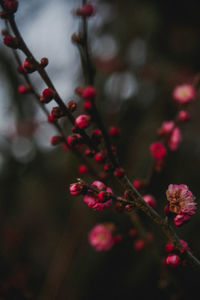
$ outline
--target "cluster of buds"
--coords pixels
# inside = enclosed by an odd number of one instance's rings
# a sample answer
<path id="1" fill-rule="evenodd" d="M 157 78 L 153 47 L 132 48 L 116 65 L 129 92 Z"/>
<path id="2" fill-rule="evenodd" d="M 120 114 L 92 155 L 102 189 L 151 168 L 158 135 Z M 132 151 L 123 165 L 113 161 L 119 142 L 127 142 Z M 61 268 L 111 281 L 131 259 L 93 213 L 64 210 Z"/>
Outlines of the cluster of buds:
<path id="1" fill-rule="evenodd" d="M 84 194 L 83 199 L 84 202 L 90 207 L 96 210 L 100 211 L 105 209 L 111 206 L 113 201 L 112 200 L 112 192 L 111 188 L 107 187 L 103 182 L 99 181 L 95 181 L 89 186 L 88 187 L 81 182 L 83 181 L 78 182 L 70 185 L 70 193 L 73 195 L 77 195 L 81 193 Z"/>
<path id="2" fill-rule="evenodd" d="M 180 129 L 177 124 L 185 122 L 190 119 L 190 113 L 184 108 L 181 107 L 185 106 L 193 100 L 195 96 L 195 91 L 192 85 L 186 84 L 182 85 L 178 86 L 174 89 L 173 93 L 173 97 L 177 103 L 178 102 L 181 109 L 177 114 L 175 120 L 163 121 L 160 128 L 157 131 L 158 136 L 164 141 L 157 141 L 150 145 L 150 151 L 152 156 L 155 160 L 155 170 L 159 171 L 162 169 L 164 160 L 167 154 L 167 148 L 172 151 L 177 150 L 181 141 L 182 141 L 182 137 Z"/>
<path id="3" fill-rule="evenodd" d="M 168 254 L 164 261 L 164 264 L 174 268 L 180 266 L 180 265 L 185 266 L 185 264 L 184 253 L 189 250 L 188 244 L 186 241 L 182 240 L 180 240 L 182 247 L 179 249 L 174 246 L 171 242 L 168 242 L 165 247 L 165 250 Z"/>
<path id="4" fill-rule="evenodd" d="M 77 87 L 75 90 L 76 93 L 80 96 L 81 96 L 84 101 L 83 107 L 84 111 L 88 113 L 92 111 L 93 102 L 96 98 L 97 97 L 97 93 L 96 89 L 92 86 L 87 86 L 85 87 Z"/>
<path id="5" fill-rule="evenodd" d="M 34 62 L 32 58 L 28 58 L 28 56 L 24 61 L 23 65 L 18 66 L 18 72 L 22 74 L 31 73 L 35 72 L 37 67 L 36 68 L 35 60 Z M 40 60 L 40 62 L 39 66 L 42 68 L 45 68 L 48 64 L 48 58 L 44 57 Z M 21 47 L 17 44 L 17 39 L 15 43 L 15 38 L 14 38 L 11 40 L 10 38 L 10 43 L 12 40 L 13 44 L 12 48 L 14 48 L 15 49 Z M 7 36 L 4 38 L 4 42 L 6 45 L 6 41 L 5 40 Z M 9 39 L 7 39 L 7 43 L 8 43 Z M 10 46 L 11 48 L 11 43 Z"/>
<path id="6" fill-rule="evenodd" d="M 23 65 L 18 66 L 18 72 L 22 74 L 31 73 L 32 73 L 36 71 L 36 68 L 35 61 L 34 61 L 30 58 L 27 57 L 24 61 Z M 42 68 L 45 68 L 48 64 L 48 58 L 44 57 L 40 60 L 40 62 L 39 66 Z M 18 44 L 17 43 L 17 48 L 21 47 Z M 6 36 L 4 39 L 4 44 L 5 42 L 5 40 Z M 17 49 L 13 47 L 15 46 L 11 47 L 15 49 Z"/>
<path id="7" fill-rule="evenodd" d="M 130 202 L 130 192 L 129 190 L 125 190 L 122 196 L 123 197 L 116 197 L 116 201 L 114 206 L 114 210 L 115 208 L 116 212 L 121 213 L 125 211 L 128 212 L 128 213 L 133 211 L 135 207 L 135 206 L 132 202 L 131 200 Z"/>

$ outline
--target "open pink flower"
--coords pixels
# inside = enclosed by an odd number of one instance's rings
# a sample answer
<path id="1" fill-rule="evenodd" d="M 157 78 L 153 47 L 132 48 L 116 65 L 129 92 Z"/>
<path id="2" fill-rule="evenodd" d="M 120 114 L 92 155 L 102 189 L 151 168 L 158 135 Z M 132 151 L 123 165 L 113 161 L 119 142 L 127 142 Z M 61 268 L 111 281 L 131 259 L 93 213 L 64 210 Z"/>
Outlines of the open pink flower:
<path id="1" fill-rule="evenodd" d="M 191 215 L 195 214 L 196 208 L 196 204 L 194 201 L 194 197 L 192 193 L 188 188 L 186 185 L 180 184 L 182 185 L 170 184 L 167 191 L 166 192 L 167 198 L 169 202 L 169 208 L 170 209 L 168 210 L 178 215 L 174 218 L 174 222 L 176 226 L 179 226 L 186 221 L 189 220 Z"/>
<path id="2" fill-rule="evenodd" d="M 176 87 L 173 92 L 173 98 L 178 102 L 181 104 L 184 104 L 189 102 L 193 100 L 195 96 L 195 91 L 192 85 L 187 84 L 183 84 Z"/>
<path id="3" fill-rule="evenodd" d="M 85 196 L 84 195 L 83 201 L 90 207 L 96 210 L 100 211 L 105 209 L 111 206 L 112 204 L 112 199 L 108 199 L 103 202 L 99 201 L 98 194 L 91 190 L 89 190 Z M 104 183 L 100 181 L 94 181 L 91 185 L 100 191 L 104 190 L 105 192 L 112 193 L 112 192 L 111 188 L 107 187 L 106 187 Z"/>
<path id="4" fill-rule="evenodd" d="M 110 250 L 114 244 L 114 239 L 112 235 L 112 232 L 109 227 L 103 224 L 97 224 L 89 233 L 88 237 L 89 239 L 89 243 L 98 251 L 103 251 Z"/>

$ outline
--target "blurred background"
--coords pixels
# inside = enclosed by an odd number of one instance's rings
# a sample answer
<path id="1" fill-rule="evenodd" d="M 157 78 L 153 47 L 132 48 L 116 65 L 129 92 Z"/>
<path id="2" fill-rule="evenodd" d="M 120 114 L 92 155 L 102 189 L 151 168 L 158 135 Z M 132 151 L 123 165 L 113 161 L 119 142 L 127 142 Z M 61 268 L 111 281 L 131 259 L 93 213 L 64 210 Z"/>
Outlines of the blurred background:
<path id="1" fill-rule="evenodd" d="M 17 87 L 24 82 L 22 76 L 17 73 L 15 61 L 10 50 L 1 43 L 0 48 L 0 239 L 0 299 L 56 299 L 60 300 L 140 299 L 186 299 L 198 290 L 199 278 L 199 271 L 191 266 L 175 269 L 164 268 L 161 264 L 162 258 L 166 255 L 164 249 L 166 241 L 158 228 L 151 223 L 143 214 L 139 214 L 146 231 L 154 233 L 155 238 L 149 246 L 140 251 L 136 251 L 133 246 L 134 239 L 127 238 L 127 233 L 133 226 L 130 215 L 110 209 L 102 212 L 96 212 L 85 205 L 81 199 L 70 196 L 68 186 L 79 176 L 78 169 L 80 162 L 74 155 L 50 144 L 50 138 L 56 132 L 53 126 L 47 122 L 46 117 L 38 106 L 32 95 L 18 95 Z M 173 119 L 177 108 L 172 99 L 172 91 L 175 86 L 182 83 L 193 83 L 200 69 L 200 23 L 198 1 L 177 1 L 105 0 L 95 2 L 97 6 L 97 14 L 89 20 L 89 35 L 92 57 L 97 71 L 95 83 L 99 93 L 97 104 L 106 126 L 120 126 L 122 135 L 116 143 L 121 163 L 131 180 L 138 178 L 145 179 L 152 165 L 152 160 L 149 153 L 149 145 L 157 139 L 156 132 L 163 120 Z M 37 59 L 48 56 L 49 62 L 47 70 L 55 85 L 66 103 L 73 98 L 78 102 L 78 112 L 82 111 L 82 103 L 74 92 L 75 87 L 84 83 L 78 50 L 71 42 L 71 35 L 79 29 L 79 18 L 73 16 L 73 10 L 80 5 L 80 1 L 65 0 L 32 1 L 20 0 L 16 21 L 25 40 Z M 187 184 L 199 203 L 200 196 L 199 172 L 200 166 L 200 105 L 198 98 L 192 105 L 192 121 L 181 127 L 183 140 L 178 150 L 168 156 L 166 168 L 160 173 L 155 175 L 148 191 L 157 198 L 157 209 L 163 216 L 163 208 L 166 204 L 165 191 L 170 183 Z M 103 222 L 113 222 L 118 233 L 126 237 L 109 252 L 97 252 L 88 244 L 88 233 L 95 224 Z M 178 234 L 187 241 L 197 257 L 200 257 L 200 242 L 199 235 L 200 215 L 198 211 L 189 224 L 177 229 Z M 36 73 L 31 77 L 39 94 L 45 87 Z M 121 195 L 122 191 L 109 177 L 109 183 L 117 194 Z M 67 121 L 62 123 L 68 135 L 71 130 L 71 126 Z M 83 177 L 90 183 L 95 179 L 86 173 Z M 47 106 L 50 112 L 55 102 Z M 2 19 L 0 28 L 4 29 L 4 24 Z M 101 171 L 101 167 L 95 166 L 96 170 Z"/>

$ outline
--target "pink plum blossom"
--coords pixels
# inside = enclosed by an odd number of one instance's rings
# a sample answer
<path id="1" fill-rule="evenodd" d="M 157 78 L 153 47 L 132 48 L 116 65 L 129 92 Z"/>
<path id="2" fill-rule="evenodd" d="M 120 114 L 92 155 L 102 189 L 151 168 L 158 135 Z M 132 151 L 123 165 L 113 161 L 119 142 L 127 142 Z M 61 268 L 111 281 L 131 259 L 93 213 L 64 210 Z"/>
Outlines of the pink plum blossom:
<path id="1" fill-rule="evenodd" d="M 195 214 L 196 208 L 196 204 L 194 201 L 194 197 L 192 193 L 188 188 L 187 186 L 183 184 L 179 185 L 174 184 L 170 184 L 167 191 L 166 192 L 167 199 L 169 202 L 169 211 L 170 211 L 176 214 L 176 217 L 174 218 L 174 222 L 176 226 L 180 226 L 185 221 L 189 220 L 191 215 Z"/>
<path id="2" fill-rule="evenodd" d="M 90 189 L 84 197 L 83 196 L 83 201 L 90 207 L 96 210 L 100 211 L 105 209 L 111 206 L 112 204 L 112 199 L 107 199 L 107 200 L 103 202 L 99 201 L 99 199 L 98 194 L 91 190 Z M 91 187 L 94 187 L 100 191 L 104 190 L 105 192 L 112 193 L 112 189 L 106 186 L 103 182 L 99 181 L 94 181 L 91 185 Z"/>
<path id="3" fill-rule="evenodd" d="M 150 150 L 152 157 L 153 157 L 158 161 L 162 161 L 165 156 L 167 155 L 167 151 L 164 145 L 162 144 L 164 143 L 159 142 L 155 142 L 150 145 Z"/>
<path id="4" fill-rule="evenodd" d="M 97 224 L 89 233 L 88 237 L 89 239 L 89 243 L 93 246 L 95 250 L 100 251 L 106 251 L 111 249 L 114 244 L 114 239 L 112 235 L 112 232 L 109 227 L 103 224 Z"/>
<path id="5" fill-rule="evenodd" d="M 188 84 L 184 84 L 176 87 L 173 92 L 173 98 L 178 102 L 181 104 L 184 104 L 189 102 L 193 100 L 195 96 L 195 91 L 192 85 Z"/>

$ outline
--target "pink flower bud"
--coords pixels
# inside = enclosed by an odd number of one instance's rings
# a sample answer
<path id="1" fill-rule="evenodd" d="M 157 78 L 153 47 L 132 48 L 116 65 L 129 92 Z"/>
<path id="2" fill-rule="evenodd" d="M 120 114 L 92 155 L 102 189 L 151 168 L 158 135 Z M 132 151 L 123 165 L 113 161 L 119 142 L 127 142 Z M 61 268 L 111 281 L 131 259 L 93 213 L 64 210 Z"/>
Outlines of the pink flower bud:
<path id="1" fill-rule="evenodd" d="M 174 219 L 174 223 L 176 226 L 180 226 L 184 223 L 190 220 L 191 216 L 187 214 L 177 214 L 175 218 Z"/>
<path id="2" fill-rule="evenodd" d="M 177 149 L 179 145 L 182 140 L 182 138 L 180 130 L 178 127 L 175 127 L 172 132 L 170 137 L 168 141 L 168 145 L 171 151 L 173 151 L 177 150 Z"/>
<path id="3" fill-rule="evenodd" d="M 133 186 L 137 189 L 140 189 L 141 188 L 143 184 L 141 180 L 137 179 L 136 179 L 132 182 Z"/>
<path id="4" fill-rule="evenodd" d="M 94 5 L 90 3 L 88 3 L 84 5 L 76 10 L 76 15 L 84 17 L 90 17 L 94 14 L 95 10 Z"/>
<path id="5" fill-rule="evenodd" d="M 73 135 L 69 135 L 67 138 L 67 142 L 70 147 L 72 147 L 78 145 L 82 143 L 82 136 L 81 138 L 80 134 L 72 134 Z"/>
<path id="6" fill-rule="evenodd" d="M 95 154 L 94 158 L 97 163 L 101 163 L 105 161 L 105 157 L 106 158 L 104 153 L 103 152 L 99 152 Z"/>
<path id="7" fill-rule="evenodd" d="M 106 186 L 103 182 L 99 181 L 95 181 L 90 185 L 93 186 L 98 189 L 101 190 L 106 190 Z"/>
<path id="8" fill-rule="evenodd" d="M 98 193 L 97 196 L 99 202 L 104 202 L 110 199 L 111 199 L 111 193 L 106 191 L 102 191 Z"/>
<path id="9" fill-rule="evenodd" d="M 85 151 L 85 155 L 91 158 L 94 157 L 94 150 L 90 149 L 86 149 Z"/>
<path id="10" fill-rule="evenodd" d="M 171 132 L 175 124 L 174 121 L 164 121 L 161 126 L 161 128 L 159 128 L 157 132 L 159 135 L 165 135 L 163 136 L 168 135 L 171 133 Z"/>
<path id="11" fill-rule="evenodd" d="M 47 103 L 51 101 L 55 96 L 55 92 L 51 89 L 49 88 L 47 88 L 43 90 L 42 95 L 44 102 Z"/>
<path id="12" fill-rule="evenodd" d="M 23 65 L 24 71 L 27 73 L 32 73 L 36 70 L 34 65 L 30 62 L 28 58 L 26 58 Z"/>
<path id="13" fill-rule="evenodd" d="M 57 120 L 54 116 L 50 115 L 48 117 L 48 122 L 51 123 L 55 123 Z"/>
<path id="14" fill-rule="evenodd" d="M 21 65 L 17 67 L 17 71 L 22 74 L 26 73 L 23 66 Z"/>
<path id="15" fill-rule="evenodd" d="M 75 123 L 79 128 L 83 129 L 87 128 L 90 124 L 91 120 L 90 116 L 86 115 L 80 115 L 75 119 Z"/>
<path id="16" fill-rule="evenodd" d="M 29 86 L 21 85 L 18 87 L 18 93 L 22 95 L 28 93 L 30 91 L 30 87 Z"/>
<path id="17" fill-rule="evenodd" d="M 182 240 L 180 240 L 182 245 L 184 246 L 179 249 L 180 253 L 183 253 L 189 250 L 188 243 L 185 241 L 181 239 Z"/>
<path id="18" fill-rule="evenodd" d="M 180 257 L 178 255 L 174 254 L 170 254 L 166 259 L 166 264 L 172 267 L 176 267 L 180 265 Z"/>
<path id="19" fill-rule="evenodd" d="M 168 242 L 165 247 L 165 251 L 169 253 L 173 251 L 175 248 L 172 242 Z"/>
<path id="20" fill-rule="evenodd" d="M 179 110 L 178 119 L 180 122 L 185 122 L 189 120 L 190 119 L 190 115 L 188 111 L 181 110 L 180 112 Z"/>
<path id="21" fill-rule="evenodd" d="M 96 136 L 101 137 L 102 135 L 101 130 L 99 129 L 94 129 L 92 132 L 92 136 Z"/>
<path id="22" fill-rule="evenodd" d="M 86 100 L 83 105 L 83 107 L 84 111 L 89 112 L 92 110 L 92 102 L 90 100 Z"/>
<path id="23" fill-rule="evenodd" d="M 82 192 L 83 188 L 83 184 L 79 182 L 77 183 L 75 183 L 71 184 L 69 188 L 71 195 L 75 196 L 80 194 Z"/>
<path id="24" fill-rule="evenodd" d="M 50 140 L 51 144 L 53 145 L 57 145 L 61 143 L 62 141 L 63 143 L 63 137 L 61 136 L 52 136 Z"/>
<path id="25" fill-rule="evenodd" d="M 9 35 L 7 35 L 3 38 L 5 39 L 3 40 L 5 45 L 8 47 L 15 49 L 19 48 L 18 47 L 18 42 L 16 38 Z"/>
<path id="26" fill-rule="evenodd" d="M 4 5 L 5 9 L 10 13 L 15 13 L 17 11 L 18 5 L 18 1 L 16 0 L 5 0 Z"/>
<path id="27" fill-rule="evenodd" d="M 53 107 L 51 111 L 51 116 L 52 116 L 56 119 L 58 119 L 64 116 L 65 116 L 65 112 L 63 111 L 61 107 L 57 106 L 58 107 Z"/>
<path id="28" fill-rule="evenodd" d="M 120 133 L 120 131 L 118 127 L 113 126 L 109 128 L 109 135 L 112 137 L 119 137 Z"/>
<path id="29" fill-rule="evenodd" d="M 97 93 L 96 89 L 92 86 L 88 86 L 84 88 L 82 92 L 82 97 L 87 100 L 94 100 L 96 98 L 97 94 Z"/>
<path id="30" fill-rule="evenodd" d="M 119 178 L 123 177 L 125 173 L 124 169 L 120 168 L 117 168 L 114 172 L 114 176 Z"/>
<path id="31" fill-rule="evenodd" d="M 134 248 L 137 252 L 138 251 L 142 250 L 145 246 L 145 240 L 143 239 L 137 239 L 134 243 Z"/>
<path id="32" fill-rule="evenodd" d="M 109 200 L 105 202 L 96 202 L 94 206 L 93 205 L 93 209 L 97 210 L 98 211 L 102 211 L 108 208 L 112 205 L 112 199 Z"/>
<path id="33" fill-rule="evenodd" d="M 109 172 L 111 169 L 112 171 L 112 164 L 108 162 L 106 163 L 105 163 L 104 167 L 104 171 Z"/>
<path id="34" fill-rule="evenodd" d="M 161 160 L 167 155 L 167 151 L 164 145 L 160 142 L 156 142 L 150 145 L 150 149 L 152 157 L 159 161 L 163 161 Z"/>
<path id="35" fill-rule="evenodd" d="M 156 200 L 155 197 L 149 194 L 147 194 L 143 196 L 144 201 L 150 206 L 153 208 L 155 208 L 156 204 Z"/>
<path id="36" fill-rule="evenodd" d="M 69 101 L 69 103 L 67 105 L 67 107 L 70 112 L 74 112 L 75 111 L 77 107 L 77 103 L 73 100 Z"/>
<path id="37" fill-rule="evenodd" d="M 78 169 L 79 174 L 84 174 L 89 171 L 88 170 L 88 169 L 86 165 L 80 165 Z"/>
<path id="38" fill-rule="evenodd" d="M 41 66 L 44 68 L 48 65 L 49 62 L 48 59 L 49 58 L 43 57 L 40 61 Z"/>

